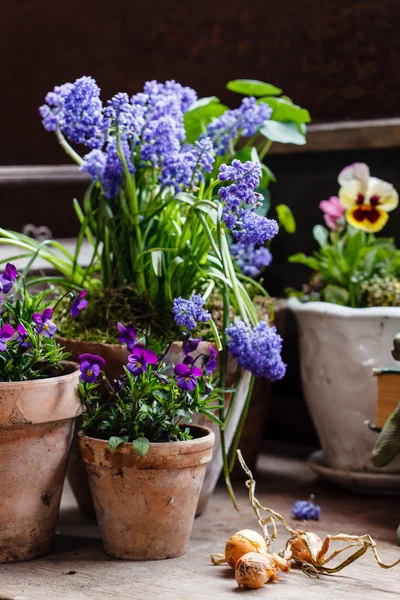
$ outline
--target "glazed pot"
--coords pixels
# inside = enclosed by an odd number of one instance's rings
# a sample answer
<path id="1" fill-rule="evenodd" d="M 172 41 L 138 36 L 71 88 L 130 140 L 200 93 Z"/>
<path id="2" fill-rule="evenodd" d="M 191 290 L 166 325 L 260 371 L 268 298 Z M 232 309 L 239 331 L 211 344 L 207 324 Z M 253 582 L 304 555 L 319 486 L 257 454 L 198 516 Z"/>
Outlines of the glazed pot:
<path id="1" fill-rule="evenodd" d="M 393 337 L 400 329 L 400 308 L 384 307 L 354 309 L 324 302 L 301 303 L 295 297 L 288 300 L 288 306 L 295 314 L 299 328 L 301 371 L 304 394 L 321 442 L 325 464 L 329 467 L 343 471 L 400 473 L 400 458 L 379 471 L 372 465 L 371 456 L 377 435 L 367 427 L 365 421 L 375 423 L 377 400 L 377 378 L 373 376 L 373 368 L 395 367 L 396 363 L 391 355 Z"/>
<path id="2" fill-rule="evenodd" d="M 176 557 L 185 553 L 188 544 L 207 464 L 211 459 L 215 436 L 209 428 L 192 426 L 194 439 L 182 442 L 152 443 L 146 455 L 140 458 L 129 443 L 121 444 L 114 452 L 110 451 L 107 441 L 88 437 L 81 432 L 79 438 L 82 457 L 86 464 L 99 527 L 104 548 L 107 554 L 116 558 L 131 560 L 152 560 Z"/>
<path id="3" fill-rule="evenodd" d="M 1 491 L 0 514 L 0 562 L 15 562 L 36 558 L 48 552 L 56 525 L 72 436 L 76 417 L 83 412 L 77 389 L 79 373 L 76 364 L 65 362 L 66 374 L 41 380 L 16 382 L 0 382 L 0 473 Z"/>
<path id="4" fill-rule="evenodd" d="M 125 347 L 119 344 L 112 344 L 81 342 L 72 340 L 67 340 L 60 338 L 59 341 L 76 361 L 80 353 L 90 353 L 100 355 L 106 360 L 107 374 L 113 378 L 118 378 L 123 371 L 123 365 L 126 364 L 129 353 Z M 200 496 L 199 503 L 196 515 L 200 515 L 205 508 L 210 496 L 214 490 L 222 469 L 222 460 L 218 425 L 212 422 L 206 417 L 199 415 L 194 420 L 195 424 L 209 427 L 215 433 L 216 441 L 212 459 L 208 465 L 204 483 Z M 78 442 L 74 438 L 68 470 L 68 478 L 81 510 L 86 517 L 93 517 L 94 513 L 88 487 L 86 472 L 82 463 L 79 459 L 77 450 Z M 251 377 L 249 372 L 242 372 L 236 395 L 235 405 L 225 432 L 227 450 L 229 450 L 235 432 L 247 397 Z M 170 363 L 175 364 L 182 361 L 184 357 L 182 346 L 182 342 L 173 342 L 167 356 Z M 227 387 L 233 387 L 237 365 L 237 361 L 229 355 L 227 371 Z M 203 353 L 208 353 L 209 342 L 201 342 L 192 356 L 197 356 Z M 225 406 L 228 407 L 231 399 L 231 394 L 225 394 Z"/>

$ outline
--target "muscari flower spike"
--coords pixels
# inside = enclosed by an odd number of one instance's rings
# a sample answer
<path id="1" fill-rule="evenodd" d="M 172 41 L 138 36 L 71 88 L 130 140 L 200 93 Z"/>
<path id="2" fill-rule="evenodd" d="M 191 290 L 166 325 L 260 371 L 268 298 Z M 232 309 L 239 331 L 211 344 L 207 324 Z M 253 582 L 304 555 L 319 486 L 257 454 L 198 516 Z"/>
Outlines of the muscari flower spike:
<path id="1" fill-rule="evenodd" d="M 1 352 L 5 351 L 7 346 L 7 342 L 11 340 L 15 332 L 12 326 L 8 324 L 4 324 L 0 330 L 0 352 Z"/>
<path id="2" fill-rule="evenodd" d="M 4 273 L 0 275 L 0 286 L 3 293 L 8 293 L 11 289 L 18 274 L 15 266 L 11 263 L 7 263 L 5 269 Z"/>
<path id="3" fill-rule="evenodd" d="M 71 317 L 75 318 L 78 314 L 88 306 L 88 302 L 85 298 L 87 292 L 86 290 L 82 290 L 78 295 L 75 295 L 72 299 L 71 297 L 70 306 L 70 311 Z"/>
<path id="4" fill-rule="evenodd" d="M 57 329 L 57 327 L 54 322 L 50 321 L 53 314 L 53 309 L 48 307 L 43 310 L 42 313 L 34 313 L 32 316 L 33 321 L 38 325 L 36 330 L 38 334 L 43 333 L 44 336 L 49 338 L 54 336 Z"/>
<path id="5" fill-rule="evenodd" d="M 176 380 L 179 388 L 188 391 L 192 391 L 196 388 L 198 383 L 197 378 L 203 376 L 203 373 L 201 369 L 194 365 L 194 357 L 186 356 L 182 363 L 177 364 L 174 369 L 174 372 L 176 376 Z"/>
<path id="6" fill-rule="evenodd" d="M 172 311 L 174 315 L 174 319 L 176 324 L 185 328 L 190 331 L 196 329 L 199 322 L 207 322 L 211 317 L 210 313 L 203 308 L 204 300 L 200 294 L 193 294 L 189 299 L 184 299 L 180 297 L 174 299 L 173 304 Z"/>
<path id="7" fill-rule="evenodd" d="M 363 163 L 355 163 L 342 170 L 338 177 L 338 182 L 341 187 L 338 194 L 341 204 L 347 209 L 345 214 L 347 222 L 354 227 L 368 233 L 374 233 L 380 231 L 384 226 L 388 219 L 388 212 L 394 210 L 398 205 L 399 200 L 397 192 L 391 184 L 375 177 L 370 176 L 369 167 Z"/>
<path id="8" fill-rule="evenodd" d="M 297 500 L 292 509 L 292 516 L 299 520 L 319 520 L 321 511 L 320 506 L 314 504 L 311 500 L 305 501 Z"/>
<path id="9" fill-rule="evenodd" d="M 89 383 L 93 383 L 96 381 L 100 374 L 101 369 L 105 366 L 105 360 L 100 356 L 87 353 L 79 355 L 80 369 L 80 377 L 82 381 Z"/>
<path id="10" fill-rule="evenodd" d="M 157 363 L 158 359 L 157 355 L 154 351 L 146 349 L 143 345 L 137 345 L 132 348 L 132 353 L 128 357 L 128 362 L 127 367 L 130 372 L 135 376 L 139 376 L 146 371 L 148 365 L 153 365 Z"/>

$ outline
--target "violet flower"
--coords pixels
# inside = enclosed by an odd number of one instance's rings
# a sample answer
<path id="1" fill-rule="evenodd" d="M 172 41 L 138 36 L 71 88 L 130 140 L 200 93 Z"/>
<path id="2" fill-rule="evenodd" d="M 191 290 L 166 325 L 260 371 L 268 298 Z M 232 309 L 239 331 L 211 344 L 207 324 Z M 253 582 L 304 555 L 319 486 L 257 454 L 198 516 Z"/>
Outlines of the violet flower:
<path id="1" fill-rule="evenodd" d="M 212 346 L 210 346 L 209 349 L 209 355 L 206 359 L 206 364 L 205 368 L 207 376 L 208 375 L 210 375 L 217 365 L 217 360 L 216 360 L 218 353 L 216 349 Z"/>
<path id="2" fill-rule="evenodd" d="M 133 325 L 129 323 L 126 327 L 121 323 L 119 321 L 117 325 L 119 333 L 118 339 L 121 344 L 126 344 L 129 351 L 131 351 L 135 345 L 136 339 L 136 332 Z"/>
<path id="3" fill-rule="evenodd" d="M 88 302 L 85 298 L 86 294 L 86 290 L 82 290 L 78 295 L 75 295 L 75 297 L 71 298 L 70 305 L 70 313 L 73 318 L 77 316 L 83 310 L 88 306 Z"/>
<path id="4" fill-rule="evenodd" d="M 189 338 L 183 345 L 183 351 L 185 356 L 195 351 L 202 340 L 201 338 Z"/>
<path id="5" fill-rule="evenodd" d="M 321 511 L 320 506 L 314 504 L 311 500 L 307 501 L 303 501 L 297 500 L 295 504 L 292 509 L 292 516 L 300 520 L 319 520 Z"/>
<path id="6" fill-rule="evenodd" d="M 27 330 L 26 329 L 20 322 L 17 327 L 18 337 L 17 335 L 17 340 L 16 340 L 19 346 L 26 349 L 31 347 L 32 345 L 29 339 Z"/>
<path id="7" fill-rule="evenodd" d="M 97 379 L 100 373 L 101 369 L 105 364 L 105 360 L 99 356 L 86 353 L 79 356 L 80 368 L 80 378 L 85 382 L 90 383 L 94 383 Z"/>
<path id="8" fill-rule="evenodd" d="M 176 380 L 179 388 L 183 390 L 192 391 L 195 389 L 198 383 L 197 378 L 202 376 L 203 374 L 201 369 L 194 365 L 194 357 L 186 356 L 183 362 L 176 365 L 174 369 L 174 372 L 176 376 Z"/>
<path id="9" fill-rule="evenodd" d="M 3 293 L 8 293 L 11 289 L 17 276 L 17 272 L 16 267 L 12 264 L 7 262 L 4 273 L 0 275 L 0 283 L 1 289 Z"/>
<path id="10" fill-rule="evenodd" d="M 32 316 L 33 321 L 37 324 L 37 334 L 43 333 L 44 336 L 49 338 L 54 336 L 57 329 L 57 326 L 51 320 L 53 313 L 53 309 L 48 307 L 43 310 L 42 313 L 34 313 Z"/>
<path id="11" fill-rule="evenodd" d="M 6 350 L 7 342 L 12 338 L 14 334 L 14 330 L 12 326 L 8 324 L 4 324 L 0 330 L 0 352 L 2 352 Z"/>
<path id="12" fill-rule="evenodd" d="M 145 372 L 148 364 L 152 365 L 156 363 L 158 359 L 158 357 L 154 351 L 146 349 L 145 346 L 137 345 L 132 347 L 132 354 L 128 356 L 128 363 L 127 368 L 134 376 L 138 376 Z"/>

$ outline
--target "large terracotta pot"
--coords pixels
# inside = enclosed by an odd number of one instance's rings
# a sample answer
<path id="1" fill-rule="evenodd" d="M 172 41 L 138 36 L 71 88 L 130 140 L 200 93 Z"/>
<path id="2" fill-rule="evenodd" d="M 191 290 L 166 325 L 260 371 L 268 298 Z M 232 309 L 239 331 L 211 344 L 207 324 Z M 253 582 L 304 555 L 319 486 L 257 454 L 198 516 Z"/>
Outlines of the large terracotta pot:
<path id="1" fill-rule="evenodd" d="M 132 560 L 150 560 L 170 558 L 184 554 L 188 545 L 198 501 L 207 465 L 211 459 L 215 437 L 212 431 L 203 427 L 192 427 L 193 439 L 185 442 L 152 443 L 146 455 L 141 457 L 134 451 L 131 444 L 124 443 L 111 453 L 107 441 L 88 437 L 80 433 L 79 438 L 82 457 L 86 464 L 100 532 L 106 554 L 118 558 Z"/>
<path id="2" fill-rule="evenodd" d="M 394 367 L 396 363 L 391 355 L 393 337 L 400 329 L 400 308 L 388 307 L 355 309 L 322 302 L 301 303 L 293 297 L 288 302 L 288 306 L 296 315 L 300 336 L 301 370 L 304 393 L 322 445 L 325 465 L 343 471 L 400 473 L 400 458 L 383 469 L 374 469 L 371 460 L 372 451 L 377 435 L 365 425 L 366 421 L 375 422 L 377 399 L 377 378 L 373 376 L 373 368 Z"/>
<path id="3" fill-rule="evenodd" d="M 123 371 L 123 366 L 127 361 L 128 352 L 125 347 L 116 344 L 91 343 L 60 339 L 59 341 L 72 356 L 76 360 L 80 353 L 92 353 L 102 356 L 107 361 L 107 367 L 109 376 L 116 379 Z M 203 487 L 200 496 L 197 515 L 201 514 L 206 506 L 209 498 L 215 487 L 222 470 L 222 459 L 218 426 L 200 414 L 195 420 L 195 424 L 209 426 L 216 436 L 216 442 L 213 457 L 208 466 Z M 91 507 L 92 505 L 88 492 L 87 477 L 83 465 L 77 457 L 77 440 L 73 444 L 70 462 L 68 468 L 68 477 L 82 512 L 89 517 L 95 515 Z M 243 372 L 239 384 L 236 396 L 235 405 L 225 432 L 227 449 L 229 449 L 241 415 L 244 404 L 246 400 L 250 382 L 250 372 Z M 173 365 L 183 360 L 182 342 L 173 342 L 168 355 L 168 359 Z M 233 387 L 237 365 L 236 360 L 229 355 L 227 374 L 227 387 Z M 192 356 L 196 356 L 202 353 L 208 353 L 208 342 L 201 342 Z M 227 394 L 225 398 L 225 406 L 228 407 L 232 396 Z"/>
<path id="4" fill-rule="evenodd" d="M 40 557 L 48 552 L 57 521 L 69 450 L 73 434 L 75 418 L 83 412 L 77 389 L 78 379 L 77 365 L 64 362 L 67 374 L 42 380 L 0 383 L 0 480 L 1 484 L 0 517 L 0 562 L 14 562 Z"/>

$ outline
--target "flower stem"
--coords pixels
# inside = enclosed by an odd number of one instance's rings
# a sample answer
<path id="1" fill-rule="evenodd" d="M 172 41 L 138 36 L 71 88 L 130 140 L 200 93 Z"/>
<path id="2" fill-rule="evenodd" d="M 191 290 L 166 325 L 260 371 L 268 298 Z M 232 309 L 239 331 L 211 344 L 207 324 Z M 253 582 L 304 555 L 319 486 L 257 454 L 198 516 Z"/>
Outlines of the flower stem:
<path id="1" fill-rule="evenodd" d="M 263 146 L 259 154 L 259 155 L 261 162 L 271 147 L 273 142 L 270 140 L 266 140 L 266 142 Z"/>
<path id="2" fill-rule="evenodd" d="M 59 143 L 65 151 L 78 165 L 82 165 L 83 164 L 83 160 L 81 156 L 72 148 L 66 140 L 61 132 L 61 131 L 57 125 L 57 127 L 55 132 Z"/>

